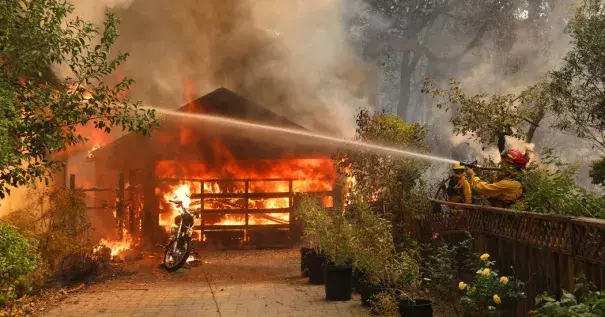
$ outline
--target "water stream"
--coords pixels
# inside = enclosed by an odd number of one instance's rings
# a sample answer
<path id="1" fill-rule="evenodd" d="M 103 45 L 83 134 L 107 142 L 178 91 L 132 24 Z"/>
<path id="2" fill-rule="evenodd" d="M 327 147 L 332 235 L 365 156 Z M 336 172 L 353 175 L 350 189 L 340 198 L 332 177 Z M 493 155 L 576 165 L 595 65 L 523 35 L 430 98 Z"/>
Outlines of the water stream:
<path id="1" fill-rule="evenodd" d="M 379 152 L 381 152 L 439 162 L 453 164 L 459 162 L 454 160 L 415 152 L 358 141 L 344 139 L 298 129 L 293 129 L 273 126 L 248 122 L 246 121 L 205 114 L 196 114 L 186 113 L 178 111 L 152 107 L 143 107 L 146 109 L 152 109 L 159 113 L 172 116 L 198 120 L 245 129 L 254 130 L 273 131 L 273 132 L 292 135 L 326 141 L 331 143 L 361 147 Z"/>

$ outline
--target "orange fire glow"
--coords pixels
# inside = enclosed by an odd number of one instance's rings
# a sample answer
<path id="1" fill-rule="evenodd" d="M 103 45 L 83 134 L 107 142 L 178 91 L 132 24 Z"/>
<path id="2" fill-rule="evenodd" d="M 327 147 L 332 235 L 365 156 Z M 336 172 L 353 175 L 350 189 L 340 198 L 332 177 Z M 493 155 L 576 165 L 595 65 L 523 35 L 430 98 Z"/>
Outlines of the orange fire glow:
<path id="1" fill-rule="evenodd" d="M 173 161 L 166 160 L 157 162 L 155 171 L 157 178 L 178 179 L 204 179 L 203 187 L 203 194 L 234 194 L 235 198 L 223 197 L 216 198 L 210 197 L 204 199 L 203 210 L 214 211 L 212 210 L 255 209 L 283 209 L 290 208 L 292 203 L 288 193 L 319 192 L 328 192 L 332 190 L 335 174 L 331 160 L 327 157 L 300 159 L 258 160 L 254 162 L 233 160 L 227 153 L 220 155 L 220 161 L 225 163 L 220 171 L 212 170 L 205 163 L 197 161 L 193 162 Z M 164 212 L 160 214 L 160 225 L 169 228 L 173 223 L 175 217 L 180 213 L 168 201 L 175 195 L 184 202 L 184 206 L 190 208 L 201 208 L 200 199 L 192 199 L 192 194 L 202 194 L 201 181 L 180 181 L 176 184 L 168 184 L 159 185 L 155 192 L 162 197 L 160 207 Z M 248 225 L 263 225 L 288 224 L 290 219 L 288 212 L 271 212 L 265 213 L 250 213 L 248 217 Z M 234 225 L 245 225 L 246 221 L 245 213 L 237 214 L 212 215 L 204 216 L 204 224 L 225 226 Z M 278 194 L 283 193 L 285 197 L 265 198 L 250 198 L 246 201 L 242 195 L 246 190 L 246 180 L 248 180 L 248 193 L 252 194 L 267 193 Z M 331 196 L 322 197 L 325 206 L 333 206 L 333 201 Z M 226 151 L 218 146 L 213 148 L 222 151 Z M 222 179 L 217 181 L 212 181 L 208 179 Z M 288 179 L 292 179 L 291 185 Z M 223 179 L 233 179 L 228 181 Z"/>
<path id="2" fill-rule="evenodd" d="M 103 246 L 108 247 L 111 251 L 111 258 L 117 257 L 124 251 L 131 249 L 134 245 L 133 240 L 131 236 L 126 229 L 124 231 L 122 240 L 116 240 L 104 239 L 106 238 L 101 239 L 98 245 L 95 249 L 96 252 Z"/>

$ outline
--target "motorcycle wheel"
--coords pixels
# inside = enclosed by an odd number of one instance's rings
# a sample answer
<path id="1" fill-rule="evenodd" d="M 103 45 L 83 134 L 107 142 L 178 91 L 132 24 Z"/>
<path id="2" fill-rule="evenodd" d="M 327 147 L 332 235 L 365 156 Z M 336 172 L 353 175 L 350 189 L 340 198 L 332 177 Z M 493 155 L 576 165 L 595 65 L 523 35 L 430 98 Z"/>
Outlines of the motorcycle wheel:
<path id="1" fill-rule="evenodd" d="M 170 241 L 165 250 L 164 261 L 164 266 L 168 272 L 172 272 L 176 271 L 183 266 L 186 262 L 189 256 L 191 249 L 191 240 L 187 238 L 182 238 L 180 239 L 174 239 Z M 173 251 L 174 245 L 176 242 L 177 244 L 176 252 Z"/>

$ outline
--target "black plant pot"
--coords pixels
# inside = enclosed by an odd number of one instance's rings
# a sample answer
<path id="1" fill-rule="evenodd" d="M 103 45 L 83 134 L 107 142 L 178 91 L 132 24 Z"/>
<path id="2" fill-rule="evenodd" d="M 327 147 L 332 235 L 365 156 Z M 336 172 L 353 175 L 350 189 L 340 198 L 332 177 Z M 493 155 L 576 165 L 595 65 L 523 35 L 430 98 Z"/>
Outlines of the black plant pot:
<path id="1" fill-rule="evenodd" d="M 320 285 L 324 283 L 324 273 L 323 264 L 327 262 L 327 259 L 325 255 L 319 254 L 313 251 L 307 253 L 307 260 L 306 262 L 308 271 L 309 283 L 316 285 Z"/>
<path id="2" fill-rule="evenodd" d="M 405 317 L 413 316 L 414 317 L 432 317 L 433 315 L 432 301 L 423 299 L 410 300 L 408 299 L 401 299 L 398 304 L 399 315 Z"/>
<path id="3" fill-rule="evenodd" d="M 362 281 L 365 277 L 365 273 L 362 271 L 355 269 L 354 269 L 352 273 L 351 284 L 352 282 L 352 288 L 355 292 L 359 293 L 359 292 L 358 288 L 363 287 L 362 285 Z"/>
<path id="4" fill-rule="evenodd" d="M 308 275 L 307 252 L 308 253 L 312 251 L 312 249 L 304 247 L 300 249 L 301 259 L 301 274 L 303 277 L 307 277 Z"/>
<path id="5" fill-rule="evenodd" d="M 332 265 L 325 263 L 324 268 L 325 288 L 326 300 L 331 301 L 347 301 L 351 299 L 352 289 L 351 281 L 352 277 L 352 265 Z"/>
<path id="6" fill-rule="evenodd" d="M 386 291 L 387 289 L 381 286 L 371 285 L 370 285 L 366 283 L 362 283 L 363 285 L 360 290 L 361 301 L 363 306 L 370 307 L 374 298 L 374 296 L 378 294 Z"/>

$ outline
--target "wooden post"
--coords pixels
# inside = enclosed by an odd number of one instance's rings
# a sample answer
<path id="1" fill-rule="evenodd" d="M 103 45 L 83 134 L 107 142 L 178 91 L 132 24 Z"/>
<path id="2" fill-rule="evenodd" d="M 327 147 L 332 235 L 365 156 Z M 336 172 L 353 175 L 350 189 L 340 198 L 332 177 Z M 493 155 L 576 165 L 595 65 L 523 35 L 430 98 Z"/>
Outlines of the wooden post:
<path id="1" fill-rule="evenodd" d="M 134 176 L 134 171 L 130 169 L 129 174 L 129 186 L 128 191 L 129 195 L 128 222 L 128 229 L 131 235 L 135 235 L 136 226 L 135 225 L 135 210 L 134 187 L 134 183 L 135 185 Z"/>
<path id="2" fill-rule="evenodd" d="M 568 289 L 573 290 L 575 287 L 575 236 L 572 225 L 570 220 L 567 221 L 567 226 L 569 234 L 569 244 L 570 248 L 569 253 L 567 257 L 567 281 L 570 288 Z"/>
<path id="3" fill-rule="evenodd" d="M 293 205 L 293 181 L 291 178 L 289 181 L 289 210 L 288 215 L 289 233 L 288 231 L 289 239 L 291 244 L 294 244 L 296 239 L 295 238 L 294 234 L 293 234 L 295 230 L 294 225 L 295 227 L 295 220 L 294 222 L 292 217 Z"/>
<path id="4" fill-rule="evenodd" d="M 153 248 L 158 241 L 155 241 L 155 234 L 156 228 L 159 222 L 157 210 L 158 208 L 158 203 L 155 192 L 156 182 L 154 169 L 155 165 L 152 163 L 146 166 L 142 173 L 142 177 L 144 177 L 143 188 L 144 209 L 143 220 L 143 231 L 142 236 L 144 236 L 144 240 L 149 248 Z"/>
<path id="5" fill-rule="evenodd" d="M 74 205 L 75 203 L 74 195 L 75 193 L 74 192 L 76 188 L 75 181 L 75 174 L 70 174 L 69 186 L 70 192 L 69 192 L 71 204 Z M 78 218 L 75 213 L 71 213 L 69 217 L 71 224 L 70 222 L 71 232 L 74 237 L 76 233 L 77 224 L 77 220 Z"/>
<path id="6" fill-rule="evenodd" d="M 246 246 L 250 247 L 250 240 L 248 236 L 249 215 L 249 180 L 245 180 L 245 195 L 244 199 L 245 217 L 245 221 L 244 238 L 246 242 Z"/>
<path id="7" fill-rule="evenodd" d="M 125 178 L 123 173 L 120 173 L 119 176 L 117 196 L 116 205 L 116 219 L 118 227 L 118 237 L 121 241 L 124 237 L 123 233 L 124 229 L 124 212 L 125 214 L 124 205 L 125 183 Z"/>
<path id="8" fill-rule="evenodd" d="M 204 198 L 205 190 L 205 182 L 201 180 L 200 185 L 200 189 L 201 187 L 200 194 L 200 211 L 201 209 L 200 216 L 200 238 L 203 243 L 204 241 L 204 234 L 205 236 L 204 229 L 204 220 L 205 200 L 205 196 Z"/>

